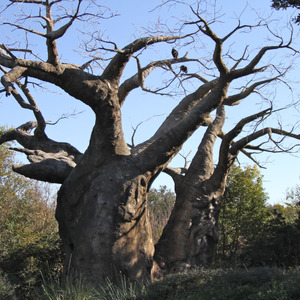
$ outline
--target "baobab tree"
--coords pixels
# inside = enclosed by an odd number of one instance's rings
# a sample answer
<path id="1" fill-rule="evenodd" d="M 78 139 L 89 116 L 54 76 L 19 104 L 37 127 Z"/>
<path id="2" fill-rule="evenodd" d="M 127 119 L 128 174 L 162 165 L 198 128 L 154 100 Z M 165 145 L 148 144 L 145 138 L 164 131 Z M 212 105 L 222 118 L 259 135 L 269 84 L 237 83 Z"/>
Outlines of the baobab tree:
<path id="1" fill-rule="evenodd" d="M 27 36 L 38 36 L 46 42 L 45 59 L 39 59 L 32 49 L 27 48 L 27 38 L 23 46 L 15 47 L 1 43 L 0 63 L 3 74 L 1 80 L 6 96 L 13 97 L 23 109 L 31 110 L 35 118 L 0 136 L 0 144 L 14 140 L 23 147 L 12 149 L 26 155 L 30 163 L 12 166 L 14 171 L 27 177 L 49 182 L 61 184 L 57 200 L 56 216 L 66 253 L 65 272 L 75 270 L 99 281 L 112 277 L 121 272 L 133 280 L 150 276 L 153 265 L 153 258 L 157 259 L 156 269 L 159 273 L 170 272 L 193 265 L 207 264 L 210 260 L 217 237 L 217 215 L 228 172 L 239 151 L 245 151 L 251 141 L 266 135 L 271 141 L 275 135 L 299 139 L 299 135 L 276 128 L 259 128 L 245 137 L 235 141 L 245 124 L 270 115 L 273 109 L 269 108 L 243 119 L 228 133 L 221 131 L 225 118 L 225 107 L 236 105 L 260 87 L 283 78 L 287 70 L 264 64 L 263 59 L 271 51 L 289 51 L 294 54 L 291 35 L 286 41 L 275 34 L 273 42 L 260 48 L 253 54 L 246 48 L 238 59 L 234 59 L 229 52 L 223 50 L 223 46 L 239 32 L 263 28 L 272 33 L 267 23 L 262 21 L 254 25 L 243 25 L 239 23 L 221 38 L 213 30 L 212 23 L 203 18 L 200 7 L 188 6 L 192 19 L 183 21 L 182 34 L 151 34 L 137 38 L 122 48 L 115 42 L 91 33 L 92 47 L 87 44 L 85 49 L 91 57 L 84 65 L 62 62 L 56 40 L 63 38 L 77 21 L 105 20 L 104 13 L 95 1 L 82 0 L 66 1 L 11 0 L 2 10 L 6 13 L 18 7 L 23 17 L 14 22 L 4 21 L 5 26 L 26 32 Z M 31 78 L 52 84 L 89 107 L 95 115 L 95 122 L 87 149 L 82 153 L 69 143 L 57 142 L 47 136 L 45 119 L 29 89 Z M 187 92 L 150 138 L 137 145 L 130 145 L 125 141 L 121 117 L 121 107 L 133 90 L 138 89 L 161 96 L 177 80 L 181 86 L 190 80 L 194 82 L 194 91 Z M 165 170 L 174 176 L 176 184 L 177 200 L 168 224 L 155 250 L 153 244 L 147 204 L 147 192 L 158 174 Z M 141 57 L 152 47 L 165 43 L 185 42 L 187 46 L 196 48 L 198 39 L 206 38 L 212 43 L 211 58 L 204 63 L 198 57 L 192 58 L 187 54 L 171 56 L 171 46 L 168 57 L 143 64 Z M 185 141 L 201 126 L 207 127 L 197 153 L 184 177 L 168 167 L 169 163 L 180 150 Z M 157 68 L 170 73 L 170 80 L 159 89 L 154 90 L 146 86 L 146 79 Z M 217 136 L 222 140 L 218 164 L 214 167 L 212 159 L 212 149 Z M 249 77 L 249 83 L 229 95 L 230 85 L 239 79 Z M 182 69 L 186 64 L 195 64 L 214 74 L 210 76 L 200 72 L 189 73 L 190 67 Z M 122 76 L 131 59 L 137 63 L 133 74 L 123 80 Z M 258 80 L 254 75 L 266 72 L 266 78 Z M 113 55 L 108 59 L 103 57 L 106 53 Z M 267 73 L 268 69 L 273 69 L 275 74 Z M 99 64 L 103 68 L 92 70 Z M 185 243 L 191 250 L 184 249 Z"/>

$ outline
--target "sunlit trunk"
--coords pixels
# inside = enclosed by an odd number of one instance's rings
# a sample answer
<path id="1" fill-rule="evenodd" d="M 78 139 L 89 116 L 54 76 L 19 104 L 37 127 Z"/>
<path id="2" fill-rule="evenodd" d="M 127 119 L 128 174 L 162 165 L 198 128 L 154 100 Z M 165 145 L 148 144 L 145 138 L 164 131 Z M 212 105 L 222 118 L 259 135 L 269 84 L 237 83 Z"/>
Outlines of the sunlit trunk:
<path id="1" fill-rule="evenodd" d="M 148 183 L 147 177 L 137 173 L 135 169 L 130 167 L 129 161 L 125 158 L 85 173 L 83 169 L 75 170 L 62 186 L 59 192 L 57 211 L 56 216 L 59 223 L 60 233 L 66 250 L 65 273 L 76 272 L 86 275 L 98 281 L 103 281 L 107 277 L 114 278 L 122 273 L 131 280 L 149 278 L 152 265 L 154 250 L 147 206 L 146 196 Z"/>

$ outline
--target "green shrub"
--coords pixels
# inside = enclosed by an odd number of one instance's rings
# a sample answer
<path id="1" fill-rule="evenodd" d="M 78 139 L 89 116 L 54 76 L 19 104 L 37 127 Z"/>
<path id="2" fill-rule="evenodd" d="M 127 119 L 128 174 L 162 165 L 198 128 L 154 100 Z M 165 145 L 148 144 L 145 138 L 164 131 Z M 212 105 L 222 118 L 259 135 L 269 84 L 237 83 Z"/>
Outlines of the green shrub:
<path id="1" fill-rule="evenodd" d="M 15 291 L 15 286 L 11 284 L 7 274 L 4 274 L 2 270 L 0 270 L 0 299 L 5 300 L 13 300 L 17 299 L 17 297 Z"/>
<path id="2" fill-rule="evenodd" d="M 58 278 L 62 267 L 63 254 L 61 242 L 57 234 L 52 235 L 40 240 L 33 244 L 29 244 L 23 247 L 18 248 L 0 257 L 0 264 L 5 275 L 10 284 L 15 288 L 17 294 L 20 299 L 35 299 L 33 296 L 35 288 L 41 286 L 42 280 L 42 275 L 47 277 Z"/>
<path id="3" fill-rule="evenodd" d="M 258 266 L 267 266 L 290 267 L 300 265 L 300 224 L 299 219 L 288 221 L 284 218 L 282 214 L 277 211 L 277 209 L 274 209 L 270 218 L 266 223 L 263 229 L 257 237 L 243 249 L 243 251 L 240 256 L 240 260 L 249 267 Z"/>
<path id="4" fill-rule="evenodd" d="M 287 271 L 277 268 L 256 268 L 248 270 L 225 270 L 221 269 L 196 271 L 186 274 L 178 274 L 169 276 L 164 280 L 155 282 L 148 287 L 146 295 L 138 299 L 164 299 L 211 300 L 222 300 L 226 299 L 235 300 L 247 299 L 254 300 L 269 300 L 276 299 L 287 300 L 300 299 L 300 289 L 299 285 L 300 279 L 300 269 L 292 269 Z"/>
<path id="5" fill-rule="evenodd" d="M 238 255 L 243 251 L 245 246 L 249 241 L 253 241 L 264 225 L 264 223 L 268 216 L 266 202 L 268 198 L 263 186 L 263 177 L 256 166 L 253 167 L 249 166 L 242 168 L 234 164 L 228 177 L 224 194 L 222 198 L 218 225 L 220 238 L 217 247 L 217 252 L 215 260 L 224 265 L 228 266 L 239 265 Z"/>
<path id="6" fill-rule="evenodd" d="M 54 215 L 55 211 L 54 203 L 52 194 L 53 192 L 49 184 L 43 184 L 36 181 L 27 179 L 22 176 L 15 173 L 11 170 L 11 165 L 17 163 L 14 153 L 9 150 L 10 145 L 0 145 L 0 253 L 1 279 L 1 293 L 0 300 L 11 295 L 7 291 L 14 291 L 12 295 L 17 295 L 19 299 L 28 299 L 32 298 L 32 294 L 35 287 L 41 285 L 41 274 L 43 273 L 52 276 L 58 276 L 61 268 L 61 263 L 63 256 L 61 243 L 57 232 L 58 228 Z M 4 132 L 4 128 L 0 127 L 0 134 Z"/>
<path id="7" fill-rule="evenodd" d="M 160 189 L 151 188 L 148 195 L 148 205 L 149 209 L 151 226 L 152 230 L 152 237 L 155 245 L 157 243 L 163 231 L 163 230 L 167 223 L 174 205 L 176 196 L 175 193 L 170 190 L 165 186 L 160 186 Z"/>

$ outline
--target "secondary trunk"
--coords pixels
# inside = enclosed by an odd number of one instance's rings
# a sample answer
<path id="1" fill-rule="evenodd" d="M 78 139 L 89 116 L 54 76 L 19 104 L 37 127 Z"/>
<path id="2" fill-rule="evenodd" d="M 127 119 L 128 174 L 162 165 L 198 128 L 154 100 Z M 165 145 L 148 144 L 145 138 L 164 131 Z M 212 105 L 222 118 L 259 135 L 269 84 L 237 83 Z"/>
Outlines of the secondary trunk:
<path id="1" fill-rule="evenodd" d="M 228 171 L 231 164 L 226 165 L 222 164 L 222 168 L 215 169 L 213 161 L 213 154 L 214 144 L 218 135 L 221 131 L 225 118 L 225 110 L 222 106 L 217 109 L 217 114 L 214 120 L 208 127 L 193 159 L 189 167 L 186 171 L 184 175 L 179 172 L 169 168 L 167 172 L 173 179 L 175 184 L 176 198 L 175 205 L 169 220 L 157 245 L 156 246 L 155 259 L 157 270 L 154 270 L 154 276 L 160 276 L 166 274 L 185 270 L 193 266 L 206 266 L 212 261 L 218 240 L 218 219 L 220 208 L 220 202 L 223 194 Z"/>
<path id="2" fill-rule="evenodd" d="M 213 191 L 207 182 L 203 182 L 200 187 L 186 184 L 176 188 L 176 203 L 169 220 L 157 245 L 156 244 L 155 261 L 158 265 L 158 269 L 154 270 L 154 276 L 159 276 L 170 273 L 186 270 L 193 266 L 207 266 L 212 260 L 218 239 L 218 218 L 220 207 L 220 191 Z"/>
<path id="3" fill-rule="evenodd" d="M 140 174 L 133 165 L 130 157 L 123 156 L 101 167 L 87 168 L 76 168 L 62 186 L 59 192 L 57 211 L 56 216 L 59 223 L 59 229 L 66 251 L 65 272 L 69 273 L 74 270 L 87 276 L 98 282 L 103 280 L 107 277 L 114 278 L 120 276 L 120 272 L 130 279 L 149 278 L 152 265 L 154 250 L 147 206 L 147 192 L 150 175 Z"/>

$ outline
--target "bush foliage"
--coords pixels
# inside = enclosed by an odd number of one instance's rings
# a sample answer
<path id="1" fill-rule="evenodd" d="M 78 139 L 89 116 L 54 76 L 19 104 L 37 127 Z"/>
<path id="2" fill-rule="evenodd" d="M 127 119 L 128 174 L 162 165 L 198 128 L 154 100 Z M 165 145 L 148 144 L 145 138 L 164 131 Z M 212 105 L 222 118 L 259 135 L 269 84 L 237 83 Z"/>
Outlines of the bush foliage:
<path id="1" fill-rule="evenodd" d="M 154 188 L 149 191 L 148 200 L 149 209 L 150 213 L 150 218 L 154 243 L 157 243 L 163 231 L 163 230 L 167 223 L 172 210 L 174 205 L 176 196 L 174 192 L 173 192 L 165 186 L 160 186 L 159 190 Z"/>
<path id="2" fill-rule="evenodd" d="M 255 266 L 275 266 L 286 267 L 300 265 L 300 213 L 299 206 L 295 206 L 294 211 L 298 212 L 298 217 L 294 219 L 290 220 L 283 215 L 276 207 L 270 208 L 270 217 L 265 224 L 261 231 L 252 242 L 247 245 L 242 253 L 241 252 L 240 258 L 244 263 L 250 267 Z"/>
<path id="3" fill-rule="evenodd" d="M 230 172 L 224 196 L 222 200 L 222 205 L 219 223 L 219 230 L 220 236 L 215 263 L 224 266 L 239 266 L 256 267 L 260 266 L 281 267 L 295 266 L 300 264 L 300 221 L 299 219 L 300 207 L 297 202 L 298 188 L 291 189 L 287 196 L 287 200 L 292 200 L 292 202 L 286 202 L 284 206 L 278 204 L 271 206 L 267 204 L 267 195 L 264 191 L 262 183 L 262 177 L 259 171 L 256 167 L 246 167 L 243 169 L 235 165 Z"/>
<path id="4" fill-rule="evenodd" d="M 229 174 L 225 191 L 221 204 L 221 210 L 219 218 L 219 232 L 220 236 L 217 251 L 217 259 L 230 264 L 235 263 L 240 253 L 247 243 L 254 240 L 257 235 L 257 233 L 261 231 L 268 217 L 266 202 L 268 198 L 264 190 L 262 183 L 262 177 L 257 167 L 251 167 L 249 166 L 244 168 L 234 165 Z"/>
<path id="5" fill-rule="evenodd" d="M 210 299 L 219 300 L 229 299 L 234 300 L 247 299 L 260 300 L 293 300 L 300 299 L 300 290 L 299 286 L 300 274 L 300 269 L 298 268 L 287 270 L 276 268 L 254 268 L 252 269 L 242 269 L 232 270 L 228 269 L 196 270 L 187 274 L 178 274 L 169 276 L 163 280 L 155 282 L 149 286 L 145 295 L 138 298 L 141 299 L 165 299 L 212 300 Z"/>
<path id="6" fill-rule="evenodd" d="M 0 256 L 0 291 L 1 299 L 12 299 L 17 296 L 21 299 L 31 298 L 34 288 L 40 285 L 42 280 L 41 274 L 46 273 L 50 275 L 58 274 L 61 268 L 61 262 L 63 257 L 61 244 L 58 234 L 58 227 L 54 215 L 55 211 L 50 189 L 49 185 L 42 184 L 32 180 L 27 179 L 13 172 L 10 166 L 17 162 L 14 155 L 9 149 L 9 145 L 1 145 L 0 148 Z M 0 132 L 5 129 L 0 128 Z M 11 294 L 14 288 L 15 292 Z"/>

